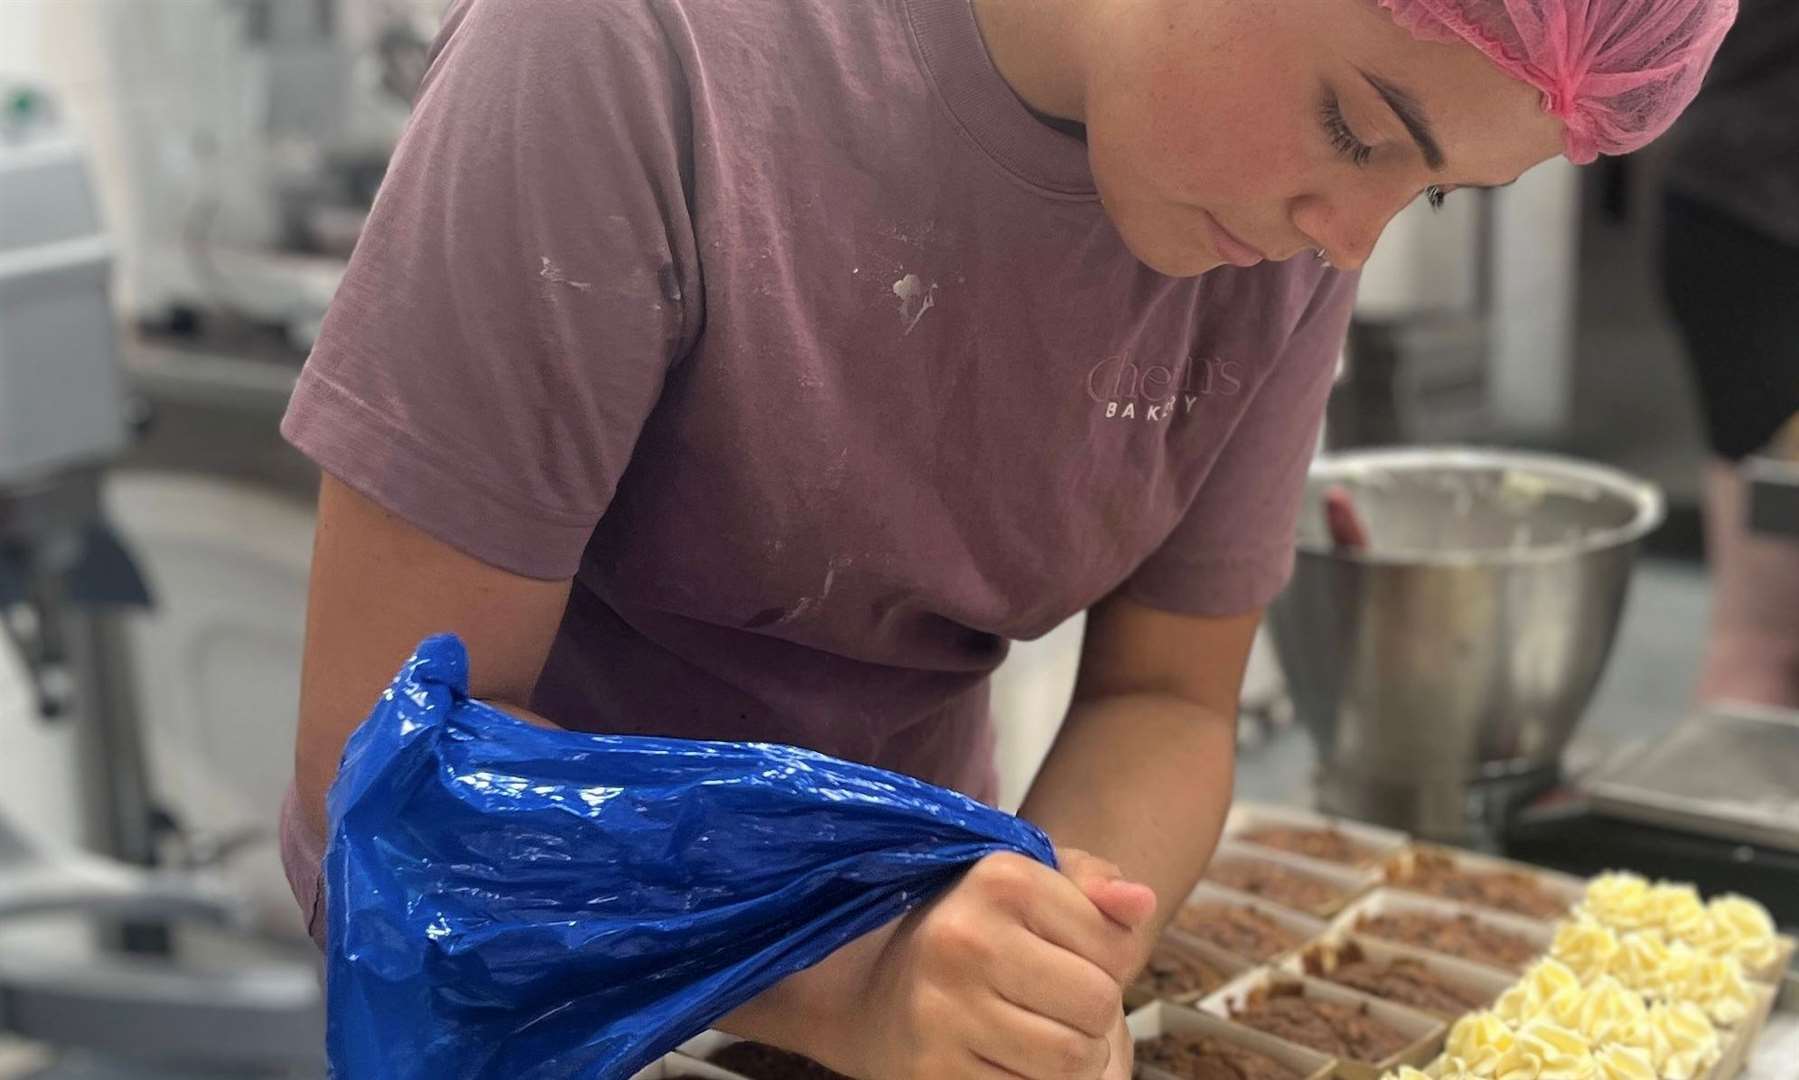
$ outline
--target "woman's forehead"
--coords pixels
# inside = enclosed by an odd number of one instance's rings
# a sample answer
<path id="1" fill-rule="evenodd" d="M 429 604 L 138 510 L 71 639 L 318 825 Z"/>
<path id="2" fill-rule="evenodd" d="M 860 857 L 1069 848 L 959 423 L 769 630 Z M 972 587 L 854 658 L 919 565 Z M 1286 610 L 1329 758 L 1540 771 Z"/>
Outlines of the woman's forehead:
<path id="1" fill-rule="evenodd" d="M 1325 5 L 1356 26 L 1358 32 L 1337 35 L 1328 47 L 1337 60 L 1361 77 L 1408 101 L 1427 123 L 1456 182 L 1505 183 L 1537 163 L 1557 155 L 1563 146 L 1562 123 L 1544 110 L 1541 92 L 1501 71 L 1479 51 L 1464 44 L 1421 41 L 1396 24 L 1371 0 L 1328 0 Z"/>

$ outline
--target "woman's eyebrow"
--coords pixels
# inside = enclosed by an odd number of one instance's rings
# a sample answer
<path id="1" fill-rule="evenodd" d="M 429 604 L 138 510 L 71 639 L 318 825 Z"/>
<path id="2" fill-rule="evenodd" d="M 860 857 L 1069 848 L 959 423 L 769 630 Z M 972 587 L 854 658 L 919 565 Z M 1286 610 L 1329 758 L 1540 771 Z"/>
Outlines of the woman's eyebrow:
<path id="1" fill-rule="evenodd" d="M 1446 158 L 1435 136 L 1427 115 L 1418 100 L 1409 92 L 1365 71 L 1358 69 L 1359 73 L 1382 98 L 1409 133 L 1421 152 L 1427 165 L 1434 171 L 1443 171 L 1447 164 Z"/>

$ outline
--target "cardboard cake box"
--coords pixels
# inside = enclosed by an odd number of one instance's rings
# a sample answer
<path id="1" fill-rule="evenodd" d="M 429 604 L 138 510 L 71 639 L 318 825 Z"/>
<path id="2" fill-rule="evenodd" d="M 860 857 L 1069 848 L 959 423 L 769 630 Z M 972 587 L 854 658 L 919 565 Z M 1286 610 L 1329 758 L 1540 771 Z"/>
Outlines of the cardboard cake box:
<path id="1" fill-rule="evenodd" d="M 1175 930 L 1167 930 L 1158 940 L 1155 946 L 1157 952 L 1167 951 L 1190 956 L 1213 968 L 1223 975 L 1226 982 L 1252 967 L 1255 963 L 1210 943 Z M 1206 995 L 1210 990 L 1160 995 L 1149 986 L 1147 978 L 1141 977 L 1124 992 L 1125 1009 L 1131 1011 L 1157 1000 L 1162 1000 L 1177 1004 L 1189 1004 Z"/>
<path id="2" fill-rule="evenodd" d="M 1365 869 L 1376 867 L 1408 845 L 1409 838 L 1406 833 L 1293 807 L 1253 802 L 1237 802 L 1232 805 L 1222 832 L 1224 839 L 1344 867 Z M 1300 853 L 1257 843 L 1245 835 L 1267 827 L 1328 830 L 1340 833 L 1358 850 L 1351 863 L 1322 860 Z"/>
<path id="3" fill-rule="evenodd" d="M 1306 1080 L 1327 1080 L 1334 1075 L 1337 1063 L 1333 1058 L 1306 1047 L 1296 1045 L 1208 1013 L 1164 1002 L 1155 1002 L 1131 1013 L 1128 1022 L 1133 1041 L 1141 1043 L 1169 1034 L 1213 1037 L 1263 1055 L 1291 1069 Z M 1177 1075 L 1156 1067 L 1140 1066 L 1136 1075 L 1157 1080 L 1186 1080 Z"/>
<path id="4" fill-rule="evenodd" d="M 1197 1010 L 1241 1024 L 1236 1018 L 1248 1007 L 1270 996 L 1288 994 L 1355 1007 L 1363 1010 L 1369 1018 L 1406 1037 L 1407 1043 L 1381 1060 L 1370 1062 L 1339 1059 L 1335 1074 L 1343 1080 L 1370 1080 L 1402 1065 L 1420 1066 L 1435 1057 L 1441 1048 L 1449 1025 L 1435 1016 L 1382 1000 L 1323 980 L 1268 967 L 1254 969 L 1198 1003 Z"/>
<path id="5" fill-rule="evenodd" d="M 1421 867 L 1431 864 L 1446 865 L 1454 870 L 1477 874 L 1497 874 L 1516 875 L 1529 880 L 1560 905 L 1558 910 L 1536 914 L 1512 909 L 1472 898 L 1442 897 L 1489 910 L 1496 910 L 1552 923 L 1566 916 L 1585 895 L 1585 882 L 1581 879 L 1528 864 L 1446 847 L 1414 844 L 1388 859 L 1382 868 L 1386 883 L 1392 887 L 1424 895 L 1441 896 L 1417 884 L 1417 875 Z"/>
<path id="6" fill-rule="evenodd" d="M 1430 949 L 1431 955 L 1443 955 L 1515 976 L 1550 950 L 1554 936 L 1554 924 L 1421 893 L 1413 893 L 1391 888 L 1380 888 L 1355 901 L 1336 916 L 1331 927 L 1332 933 L 1353 933 L 1380 940 L 1365 928 L 1366 921 L 1385 915 L 1428 915 L 1451 919 L 1466 917 L 1479 926 L 1511 935 L 1535 947 L 1531 958 L 1515 965 L 1473 960 Z"/>
<path id="7" fill-rule="evenodd" d="M 1307 946 L 1284 960 L 1280 966 L 1282 970 L 1332 981 L 1332 973 L 1342 964 L 1365 959 L 1382 965 L 1399 959 L 1413 961 L 1445 986 L 1470 1000 L 1469 1006 L 1439 1009 L 1416 1003 L 1395 1002 L 1452 1022 L 1468 1012 L 1489 1007 L 1515 981 L 1514 977 L 1492 969 L 1426 951 L 1358 935 L 1333 932 L 1324 939 Z M 1380 996 L 1364 989 L 1371 996 Z"/>
<path id="8" fill-rule="evenodd" d="M 687 1077 L 696 1080 L 744 1080 L 735 1074 L 712 1065 L 706 1062 L 676 1053 L 667 1056 L 633 1076 L 632 1080 L 680 1080 Z"/>
<path id="9" fill-rule="evenodd" d="M 1779 935 L 1776 939 L 1779 945 L 1779 950 L 1775 958 L 1767 965 L 1752 969 L 1746 969 L 1746 974 L 1753 980 L 1778 987 L 1786 977 L 1799 944 L 1799 940 L 1791 935 Z"/>
<path id="10" fill-rule="evenodd" d="M 1301 945 L 1322 936 L 1330 926 L 1325 920 L 1283 907 L 1261 898 L 1227 888 L 1202 880 L 1187 898 L 1184 908 L 1203 905 L 1216 904 L 1245 908 L 1261 915 L 1296 939 L 1293 947 L 1279 950 L 1266 957 L 1242 956 L 1250 964 L 1276 961 Z M 1195 935 L 1182 930 L 1178 925 L 1179 914 L 1175 923 L 1163 935 L 1196 940 Z"/>
<path id="11" fill-rule="evenodd" d="M 1206 881 L 1237 891 L 1249 891 L 1221 877 L 1236 867 L 1256 867 L 1321 886 L 1329 894 L 1313 902 L 1292 901 L 1271 895 L 1253 894 L 1266 901 L 1319 918 L 1328 919 L 1379 884 L 1382 872 L 1380 867 L 1353 868 L 1290 854 L 1252 844 L 1226 841 L 1217 846 L 1206 872 Z"/>
<path id="12" fill-rule="evenodd" d="M 694 1076 L 707 1080 L 754 1080 L 736 1072 L 711 1064 L 711 1058 L 721 1050 L 745 1040 L 716 1030 L 705 1032 L 682 1043 L 666 1061 L 670 1069 L 669 1080 L 684 1075 Z M 694 1072 L 695 1066 L 704 1066 L 705 1072 Z M 808 1068 L 822 1068 L 809 1063 Z"/>
<path id="13" fill-rule="evenodd" d="M 1767 1026 L 1778 994 L 1777 988 L 1757 983 L 1753 988 L 1756 996 L 1755 1005 L 1741 1023 L 1720 1031 L 1723 1046 L 1720 1059 L 1707 1076 L 1707 1080 L 1730 1080 L 1738 1074 L 1748 1062 L 1755 1043 Z"/>

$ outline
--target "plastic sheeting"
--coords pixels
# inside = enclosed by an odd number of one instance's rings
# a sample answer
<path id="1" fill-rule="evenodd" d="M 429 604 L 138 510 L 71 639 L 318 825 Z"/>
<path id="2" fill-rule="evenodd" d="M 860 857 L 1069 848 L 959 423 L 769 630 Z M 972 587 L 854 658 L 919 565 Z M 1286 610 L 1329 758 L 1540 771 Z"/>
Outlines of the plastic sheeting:
<path id="1" fill-rule="evenodd" d="M 981 857 L 1010 850 L 1054 865 L 1052 845 L 1034 826 L 957 794 L 907 777 L 789 747 L 579 734 L 533 726 L 467 696 L 468 656 L 459 640 L 446 636 L 425 641 L 351 739 L 329 800 L 330 844 L 327 857 L 329 1054 L 338 1078 L 624 1078 L 763 990 L 928 899 Z"/>

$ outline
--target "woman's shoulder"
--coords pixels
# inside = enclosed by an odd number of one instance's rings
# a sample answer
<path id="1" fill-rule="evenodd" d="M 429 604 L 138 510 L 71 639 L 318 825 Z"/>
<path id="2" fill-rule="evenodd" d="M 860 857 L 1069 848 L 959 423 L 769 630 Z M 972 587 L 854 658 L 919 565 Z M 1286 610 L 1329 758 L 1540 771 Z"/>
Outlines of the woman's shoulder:
<path id="1" fill-rule="evenodd" d="M 453 0 L 444 18 L 442 42 L 449 42 L 467 27 L 504 26 L 512 36 L 560 40 L 574 46 L 610 39 L 657 36 L 673 44 L 690 43 L 714 51 L 729 44 L 749 48 L 778 47 L 788 54 L 814 41 L 826 41 L 854 52 L 871 34 L 878 40 L 884 30 L 901 30 L 905 21 L 894 3 L 844 3 L 839 0 Z"/>
<path id="2" fill-rule="evenodd" d="M 908 58 L 906 21 L 899 2 L 842 2 L 838 0 L 455 0 L 444 18 L 433 59 L 452 60 L 460 53 L 484 56 L 512 70 L 497 73 L 504 82 L 542 84 L 589 97 L 584 104 L 608 110 L 635 106 L 634 88 L 666 89 L 722 115 L 831 108 L 869 97 Z"/>

